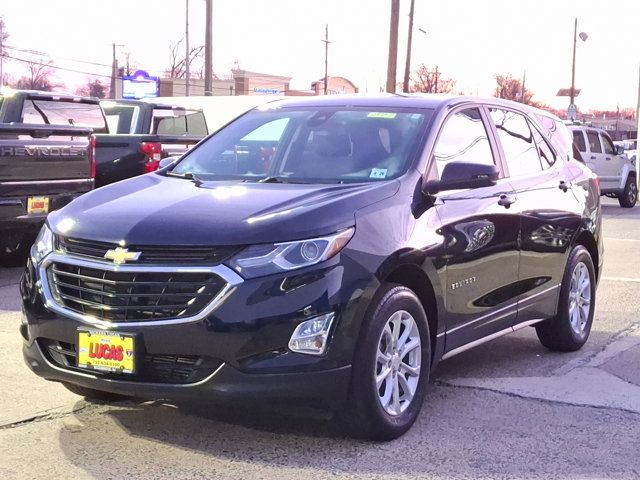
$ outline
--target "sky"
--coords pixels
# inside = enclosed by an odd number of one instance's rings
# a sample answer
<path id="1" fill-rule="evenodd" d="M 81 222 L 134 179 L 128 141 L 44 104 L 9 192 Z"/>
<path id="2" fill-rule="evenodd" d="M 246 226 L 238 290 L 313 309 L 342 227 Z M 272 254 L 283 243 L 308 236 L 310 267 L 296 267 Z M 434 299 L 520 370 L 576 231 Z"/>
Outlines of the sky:
<path id="1" fill-rule="evenodd" d="M 413 68 L 422 63 L 456 80 L 456 92 L 488 96 L 494 91 L 496 74 L 509 74 L 519 78 L 526 74 L 526 85 L 536 99 L 559 109 L 568 106 L 568 97 L 555 97 L 559 88 L 570 88 L 574 17 L 578 19 L 578 31 L 589 34 L 585 43 L 578 39 L 576 65 L 576 88 L 583 89 L 576 101 L 580 110 L 636 107 L 640 58 L 640 0 L 526 0 L 416 0 L 412 57 Z M 213 0 L 213 70 L 218 75 L 228 75 L 235 64 L 246 70 L 292 77 L 291 88 L 310 89 L 310 83 L 324 76 L 324 27 L 329 24 L 329 75 L 346 76 L 364 92 L 377 92 L 385 85 L 388 55 L 390 0 Z M 91 74 L 108 82 L 112 53 L 112 43 L 116 43 L 119 63 L 123 64 L 127 52 L 131 62 L 152 74 L 161 74 L 169 65 L 169 46 L 185 36 L 185 0 L 0 0 L 0 11 L 10 36 L 7 42 L 10 56 L 25 59 L 40 58 L 27 51 L 45 52 L 58 68 L 56 77 L 72 91 Z M 190 45 L 204 44 L 205 0 L 189 0 Z M 397 80 L 401 83 L 403 76 L 410 0 L 401 0 Z M 24 63 L 10 59 L 4 70 L 17 77 L 23 74 Z"/>

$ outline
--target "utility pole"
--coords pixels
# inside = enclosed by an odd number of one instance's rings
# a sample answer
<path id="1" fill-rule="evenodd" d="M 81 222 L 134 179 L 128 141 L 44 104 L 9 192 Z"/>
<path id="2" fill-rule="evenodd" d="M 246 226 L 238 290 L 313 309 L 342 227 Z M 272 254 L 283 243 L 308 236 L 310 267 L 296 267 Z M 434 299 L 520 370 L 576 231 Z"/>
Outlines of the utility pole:
<path id="1" fill-rule="evenodd" d="M 116 44 L 112 42 L 112 72 L 110 86 L 110 98 L 115 100 L 116 96 L 116 86 L 117 68 L 116 48 Z"/>
<path id="2" fill-rule="evenodd" d="M 572 76 L 570 94 L 570 105 L 574 105 L 575 89 L 575 73 L 576 53 L 577 31 L 577 18 L 575 18 L 574 25 L 573 53 L 572 68 Z"/>
<path id="3" fill-rule="evenodd" d="M 439 93 L 438 90 L 438 84 L 439 76 L 438 67 L 436 64 L 435 71 L 435 88 L 434 93 Z"/>
<path id="4" fill-rule="evenodd" d="M 395 93 L 396 89 L 397 56 L 398 36 L 399 10 L 399 0 L 391 0 L 390 30 L 388 64 L 386 88 L 386 91 L 390 93 Z"/>
<path id="5" fill-rule="evenodd" d="M 205 44 L 205 71 L 204 92 L 206 96 L 212 96 L 212 0 L 206 0 L 206 13 Z"/>
<path id="6" fill-rule="evenodd" d="M 3 46 L 3 22 L 0 18 L 0 88 L 3 87 L 3 59 L 4 55 Z"/>
<path id="7" fill-rule="evenodd" d="M 185 28 L 185 44 L 186 48 L 185 65 L 185 96 L 190 96 L 190 64 L 189 31 L 189 0 L 185 0 L 186 2 Z"/>
<path id="8" fill-rule="evenodd" d="M 325 39 L 321 41 L 325 43 L 325 62 L 324 85 L 324 95 L 328 95 L 328 47 L 329 43 L 332 43 L 329 41 L 328 32 L 328 24 L 326 24 L 325 29 Z"/>
<path id="9" fill-rule="evenodd" d="M 411 0 L 410 7 L 409 20 L 406 59 L 404 77 L 403 88 L 403 92 L 408 93 L 409 91 L 410 63 L 411 64 L 412 37 L 414 13 L 415 0 Z"/>

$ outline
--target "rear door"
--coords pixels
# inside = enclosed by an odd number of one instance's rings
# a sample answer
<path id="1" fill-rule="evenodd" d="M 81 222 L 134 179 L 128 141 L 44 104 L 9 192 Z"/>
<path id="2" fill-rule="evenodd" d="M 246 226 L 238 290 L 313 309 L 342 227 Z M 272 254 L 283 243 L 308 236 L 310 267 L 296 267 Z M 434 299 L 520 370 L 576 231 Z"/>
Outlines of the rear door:
<path id="1" fill-rule="evenodd" d="M 602 147 L 604 159 L 601 176 L 601 181 L 611 185 L 611 188 L 619 188 L 622 184 L 621 178 L 623 173 L 624 166 L 627 160 L 625 155 L 617 155 L 613 143 L 608 135 L 603 132 L 598 132 L 598 133 Z"/>
<path id="2" fill-rule="evenodd" d="M 489 111 L 506 165 L 508 178 L 518 199 L 513 209 L 520 217 L 520 264 L 516 289 L 518 293 L 518 314 L 515 324 L 521 325 L 553 316 L 557 303 L 557 297 L 571 240 L 581 221 L 581 209 L 573 193 L 573 175 L 567 167 L 567 161 L 556 153 L 534 124 L 522 113 L 499 107 L 491 107 Z"/>
<path id="3" fill-rule="evenodd" d="M 510 328 L 516 315 L 517 299 L 514 287 L 518 280 L 519 253 L 518 248 L 519 218 L 510 205 L 517 200 L 508 181 L 500 178 L 495 186 L 441 193 L 437 199 L 435 209 L 442 222 L 441 232 L 445 239 L 446 249 L 445 298 L 447 317 L 446 350 L 450 352 L 474 341 Z M 499 164 L 493 141 L 487 134 L 486 117 L 479 107 L 461 107 L 449 114 L 439 133 L 434 149 L 429 178 L 436 178 L 448 162 L 464 161 L 491 164 Z"/>

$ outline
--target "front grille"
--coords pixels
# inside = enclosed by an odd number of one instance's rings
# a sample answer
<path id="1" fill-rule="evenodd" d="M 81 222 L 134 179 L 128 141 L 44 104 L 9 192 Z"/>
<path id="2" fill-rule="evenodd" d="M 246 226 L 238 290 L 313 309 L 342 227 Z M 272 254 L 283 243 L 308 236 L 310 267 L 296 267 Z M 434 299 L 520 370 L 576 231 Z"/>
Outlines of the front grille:
<path id="1" fill-rule="evenodd" d="M 136 272 L 117 272 L 58 262 L 54 262 L 48 267 L 47 272 L 53 295 L 57 303 L 70 310 L 82 314 L 91 316 L 102 321 L 119 322 L 149 321 L 189 317 L 198 313 L 225 287 L 226 282 L 216 274 L 207 272 L 152 272 L 148 271 Z"/>
<path id="2" fill-rule="evenodd" d="M 135 375 L 114 374 L 91 369 L 91 373 L 101 377 L 130 381 L 172 384 L 185 384 L 198 382 L 210 375 L 222 365 L 222 361 L 211 357 L 187 355 L 147 354 L 139 355 Z M 60 342 L 48 339 L 39 339 L 39 343 L 48 360 L 60 367 L 76 371 L 87 372 L 87 369 L 77 368 L 77 355 L 76 345 L 72 343 Z"/>
<path id="3" fill-rule="evenodd" d="M 219 246 L 215 247 L 201 246 L 145 246 L 127 245 L 129 251 L 142 252 L 135 264 L 201 264 L 214 265 L 222 263 L 238 251 L 238 247 L 232 246 Z M 107 251 L 117 248 L 119 245 L 104 242 L 100 242 L 56 236 L 56 248 L 59 252 L 87 258 L 103 260 Z"/>

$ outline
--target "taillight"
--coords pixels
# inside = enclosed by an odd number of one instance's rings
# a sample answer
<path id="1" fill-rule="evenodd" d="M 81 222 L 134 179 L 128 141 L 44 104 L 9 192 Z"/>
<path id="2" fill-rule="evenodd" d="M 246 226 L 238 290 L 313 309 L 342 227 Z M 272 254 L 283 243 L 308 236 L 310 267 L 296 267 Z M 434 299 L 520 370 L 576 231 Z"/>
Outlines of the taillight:
<path id="1" fill-rule="evenodd" d="M 595 178 L 595 183 L 598 190 L 598 193 L 600 193 L 601 189 L 601 185 L 600 177 L 596 175 Z"/>
<path id="2" fill-rule="evenodd" d="M 88 154 L 90 163 L 90 177 L 94 179 L 96 178 L 96 137 L 92 134 L 89 141 L 89 150 Z"/>
<path id="3" fill-rule="evenodd" d="M 147 160 L 144 165 L 145 173 L 156 171 L 158 169 L 161 158 L 162 151 L 162 147 L 160 143 L 154 142 L 142 142 L 140 145 L 140 151 L 147 156 Z"/>

